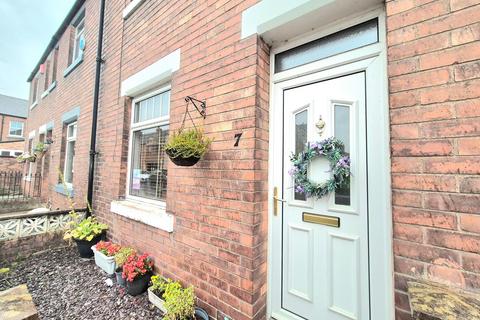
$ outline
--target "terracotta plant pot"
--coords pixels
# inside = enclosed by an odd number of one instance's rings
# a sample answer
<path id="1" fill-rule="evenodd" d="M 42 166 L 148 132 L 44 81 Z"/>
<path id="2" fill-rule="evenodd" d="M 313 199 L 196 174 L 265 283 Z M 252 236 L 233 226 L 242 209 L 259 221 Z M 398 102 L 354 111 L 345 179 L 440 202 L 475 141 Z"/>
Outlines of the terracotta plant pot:
<path id="1" fill-rule="evenodd" d="M 149 282 L 151 277 L 151 273 L 147 273 L 143 275 L 138 277 L 137 277 L 132 281 L 126 281 L 126 287 L 127 293 L 133 296 L 137 296 L 137 295 L 141 294 L 147 290 Z"/>

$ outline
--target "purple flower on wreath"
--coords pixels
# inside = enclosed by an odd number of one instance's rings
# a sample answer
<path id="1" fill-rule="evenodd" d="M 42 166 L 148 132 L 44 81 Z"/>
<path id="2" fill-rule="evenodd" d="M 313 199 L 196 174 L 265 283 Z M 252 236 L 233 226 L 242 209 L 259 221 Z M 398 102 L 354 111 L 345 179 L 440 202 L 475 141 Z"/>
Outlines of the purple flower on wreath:
<path id="1" fill-rule="evenodd" d="M 349 168 L 350 166 L 350 157 L 348 156 L 343 156 L 337 163 L 337 165 L 343 168 Z"/>
<path id="2" fill-rule="evenodd" d="M 295 192 L 303 194 L 304 192 L 305 194 L 305 190 L 303 186 L 298 185 L 298 186 L 295 187 Z"/>
<path id="3" fill-rule="evenodd" d="M 288 172 L 290 176 L 294 176 L 297 172 L 298 174 L 299 169 L 295 166 L 291 168 Z"/>

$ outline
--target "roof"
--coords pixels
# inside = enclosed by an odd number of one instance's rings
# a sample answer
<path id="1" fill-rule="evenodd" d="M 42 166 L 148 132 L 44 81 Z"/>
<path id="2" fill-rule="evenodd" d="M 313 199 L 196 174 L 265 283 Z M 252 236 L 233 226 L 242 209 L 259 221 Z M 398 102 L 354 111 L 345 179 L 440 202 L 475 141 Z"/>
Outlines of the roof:
<path id="1" fill-rule="evenodd" d="M 28 100 L 13 97 L 0 94 L 0 114 L 9 115 L 11 116 L 27 118 L 28 114 Z"/>
<path id="2" fill-rule="evenodd" d="M 75 16 L 77 12 L 81 7 L 84 4 L 85 0 L 76 0 L 74 4 L 61 24 L 55 33 L 52 37 L 48 45 L 37 64 L 26 81 L 30 83 L 37 73 L 41 64 L 44 63 L 47 57 L 57 44 L 59 40 L 65 31 L 68 27 L 71 21 Z"/>

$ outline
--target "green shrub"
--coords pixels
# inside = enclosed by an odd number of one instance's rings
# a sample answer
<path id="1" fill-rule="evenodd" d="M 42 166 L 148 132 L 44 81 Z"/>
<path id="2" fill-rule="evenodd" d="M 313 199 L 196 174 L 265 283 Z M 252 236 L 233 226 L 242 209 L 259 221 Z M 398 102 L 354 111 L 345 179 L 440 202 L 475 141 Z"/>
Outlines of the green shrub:
<path id="1" fill-rule="evenodd" d="M 187 320 L 194 317 L 195 309 L 195 295 L 193 285 L 187 288 L 183 288 L 179 282 L 173 282 L 168 280 L 162 285 L 164 288 L 163 298 L 165 301 L 164 306 L 167 312 L 163 319 L 166 320 Z"/>
<path id="2" fill-rule="evenodd" d="M 124 265 L 130 255 L 135 254 L 135 250 L 133 248 L 129 247 L 123 247 L 116 253 L 114 257 L 116 265 L 117 268 L 121 268 Z"/>
<path id="3" fill-rule="evenodd" d="M 70 224 L 70 229 L 65 232 L 64 239 L 71 239 L 91 241 L 94 237 L 99 235 L 109 228 L 106 224 L 100 223 L 95 218 L 90 216 L 78 223 L 74 220 L 72 220 L 72 224 Z"/>
<path id="4" fill-rule="evenodd" d="M 204 135 L 203 131 L 195 128 L 191 129 L 185 129 L 179 132 L 176 132 L 170 135 L 169 139 L 165 147 L 166 153 L 172 158 L 187 158 L 194 157 L 199 158 L 203 157 L 208 150 L 212 140 Z"/>

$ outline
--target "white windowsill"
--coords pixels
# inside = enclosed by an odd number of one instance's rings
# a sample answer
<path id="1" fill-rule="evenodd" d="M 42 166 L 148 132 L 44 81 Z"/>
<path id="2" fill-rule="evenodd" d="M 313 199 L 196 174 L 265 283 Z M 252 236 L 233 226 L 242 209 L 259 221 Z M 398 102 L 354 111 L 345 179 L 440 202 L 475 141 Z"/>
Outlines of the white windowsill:
<path id="1" fill-rule="evenodd" d="M 38 100 L 36 101 L 30 106 L 30 110 L 31 110 L 37 106 L 38 104 Z"/>
<path id="2" fill-rule="evenodd" d="M 174 219 L 173 215 L 166 213 L 165 208 L 160 207 L 160 206 L 144 202 L 129 200 L 117 200 L 111 202 L 111 211 L 119 215 L 129 218 L 168 232 L 173 232 L 173 227 Z"/>
<path id="3" fill-rule="evenodd" d="M 133 0 L 127 5 L 123 11 L 123 19 L 127 19 L 145 0 Z"/>
<path id="4" fill-rule="evenodd" d="M 9 138 L 22 139 L 23 141 L 24 137 L 23 136 L 11 135 L 6 136 Z"/>
<path id="5" fill-rule="evenodd" d="M 49 87 L 45 90 L 41 96 L 42 99 L 46 97 L 56 86 L 56 81 L 52 83 L 51 83 Z"/>

